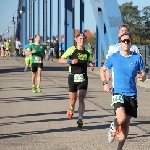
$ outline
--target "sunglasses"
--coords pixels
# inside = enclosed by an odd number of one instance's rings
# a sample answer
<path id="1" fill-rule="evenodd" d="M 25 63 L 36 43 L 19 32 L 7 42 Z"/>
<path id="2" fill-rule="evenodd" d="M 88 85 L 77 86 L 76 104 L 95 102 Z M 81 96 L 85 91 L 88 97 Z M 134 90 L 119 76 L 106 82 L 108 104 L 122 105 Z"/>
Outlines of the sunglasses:
<path id="1" fill-rule="evenodd" d="M 131 40 L 129 39 L 123 39 L 125 40 L 120 40 L 120 42 L 129 44 L 130 42 L 131 44 Z"/>

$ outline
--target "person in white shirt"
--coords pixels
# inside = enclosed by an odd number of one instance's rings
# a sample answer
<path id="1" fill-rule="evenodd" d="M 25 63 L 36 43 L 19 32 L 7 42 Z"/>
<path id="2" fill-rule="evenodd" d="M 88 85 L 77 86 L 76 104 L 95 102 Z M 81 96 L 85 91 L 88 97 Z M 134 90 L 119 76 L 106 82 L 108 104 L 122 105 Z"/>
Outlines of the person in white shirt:
<path id="1" fill-rule="evenodd" d="M 116 43 L 116 44 L 109 46 L 108 52 L 106 56 L 106 59 L 114 53 L 115 53 L 121 50 L 120 43 Z M 126 33 L 129 33 L 129 26 L 126 24 L 124 24 L 119 27 L 118 36 L 119 38 L 122 34 Z M 130 47 L 130 51 L 137 53 L 141 53 L 140 52 L 139 48 L 135 45 L 132 44 L 131 49 Z M 112 76 L 111 74 L 109 70 L 107 70 L 106 73 L 106 79 L 109 80 L 112 78 L 110 77 L 113 76 L 113 69 L 112 71 Z"/>
<path id="2" fill-rule="evenodd" d="M 3 36 L 2 39 L 0 42 L 0 49 L 1 57 L 4 57 L 5 55 L 5 50 L 4 46 L 5 44 L 5 40 Z"/>
<path id="3" fill-rule="evenodd" d="M 15 43 L 15 45 L 16 57 L 20 57 L 20 52 L 21 42 L 20 42 L 18 37 L 17 36 Z"/>

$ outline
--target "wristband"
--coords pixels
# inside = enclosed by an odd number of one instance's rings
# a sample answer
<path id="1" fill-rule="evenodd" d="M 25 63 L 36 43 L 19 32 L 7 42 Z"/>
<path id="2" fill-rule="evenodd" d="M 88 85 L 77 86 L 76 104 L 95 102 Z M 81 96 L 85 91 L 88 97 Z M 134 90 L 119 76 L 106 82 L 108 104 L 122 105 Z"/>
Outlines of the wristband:
<path id="1" fill-rule="evenodd" d="M 109 84 L 108 83 L 105 79 L 103 82 L 103 85 Z"/>
<path id="2" fill-rule="evenodd" d="M 72 64 L 72 60 L 71 59 L 67 59 L 67 63 L 70 64 Z"/>

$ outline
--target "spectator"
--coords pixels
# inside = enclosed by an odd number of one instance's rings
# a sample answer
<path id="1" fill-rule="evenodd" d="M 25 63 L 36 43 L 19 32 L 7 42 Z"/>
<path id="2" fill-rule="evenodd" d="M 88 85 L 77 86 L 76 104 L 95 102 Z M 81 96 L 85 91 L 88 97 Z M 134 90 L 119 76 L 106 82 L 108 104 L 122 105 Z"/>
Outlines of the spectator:
<path id="1" fill-rule="evenodd" d="M 15 47 L 16 57 L 20 57 L 20 54 L 21 42 L 20 42 L 18 37 L 17 36 L 15 43 Z"/>
<path id="2" fill-rule="evenodd" d="M 5 41 L 4 37 L 2 37 L 2 39 L 0 43 L 1 53 L 1 57 L 4 57 L 5 53 L 5 47 L 4 49 Z"/>
<path id="3" fill-rule="evenodd" d="M 89 42 L 88 44 L 88 49 L 91 49 L 92 47 L 92 46 Z"/>
<path id="4" fill-rule="evenodd" d="M 53 56 L 55 56 L 54 49 L 54 40 L 51 40 L 50 44 L 50 48 L 52 52 Z"/>
<path id="5" fill-rule="evenodd" d="M 56 59 L 59 59 L 59 44 L 58 40 L 54 40 L 54 51 L 56 55 Z"/>
<path id="6" fill-rule="evenodd" d="M 64 38 L 63 37 L 61 44 L 60 43 L 61 52 L 61 56 L 64 54 L 65 50 Z"/>

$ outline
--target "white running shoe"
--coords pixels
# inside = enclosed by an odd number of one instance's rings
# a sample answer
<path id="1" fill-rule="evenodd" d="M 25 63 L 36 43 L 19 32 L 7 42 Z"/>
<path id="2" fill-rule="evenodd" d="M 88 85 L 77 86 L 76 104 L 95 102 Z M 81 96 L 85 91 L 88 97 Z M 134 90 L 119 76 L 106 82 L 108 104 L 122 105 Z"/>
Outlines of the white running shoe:
<path id="1" fill-rule="evenodd" d="M 116 136 L 116 130 L 114 128 L 114 122 L 112 122 L 109 129 L 108 134 L 108 140 L 111 144 L 113 142 Z"/>

